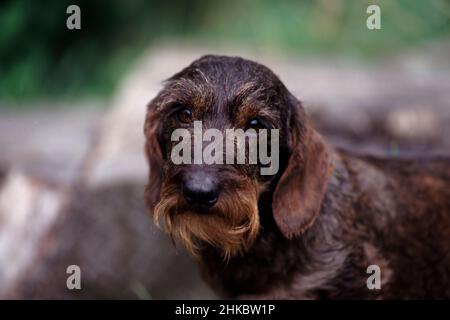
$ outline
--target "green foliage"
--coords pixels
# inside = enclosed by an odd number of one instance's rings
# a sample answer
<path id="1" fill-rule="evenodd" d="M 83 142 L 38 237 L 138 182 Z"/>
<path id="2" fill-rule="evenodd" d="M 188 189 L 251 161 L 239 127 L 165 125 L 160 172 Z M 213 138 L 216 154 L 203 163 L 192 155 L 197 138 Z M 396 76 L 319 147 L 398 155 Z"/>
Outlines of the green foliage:
<path id="1" fill-rule="evenodd" d="M 294 53 L 335 53 L 373 56 L 434 38 L 447 37 L 450 32 L 450 3 L 445 0 L 382 0 L 376 1 L 346 0 L 296 1 L 252 0 L 209 1 L 105 0 L 40 0 L 3 1 L 0 5 L 0 100 L 12 102 L 46 98 L 71 98 L 107 96 L 112 93 L 119 80 L 142 50 L 158 39 L 169 37 L 186 41 L 193 40 L 207 41 L 212 44 L 240 44 L 266 50 Z M 380 5 L 382 13 L 382 30 L 370 31 L 365 26 L 367 6 L 373 3 Z M 82 30 L 71 31 L 66 28 L 66 7 L 71 4 L 78 4 L 81 9 Z"/>

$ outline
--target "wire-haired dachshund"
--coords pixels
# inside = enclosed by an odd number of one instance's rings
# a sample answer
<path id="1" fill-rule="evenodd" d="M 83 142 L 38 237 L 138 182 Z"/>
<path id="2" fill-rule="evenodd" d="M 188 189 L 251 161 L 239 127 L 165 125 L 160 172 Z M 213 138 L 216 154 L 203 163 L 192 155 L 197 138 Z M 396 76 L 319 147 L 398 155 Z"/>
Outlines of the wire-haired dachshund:
<path id="1" fill-rule="evenodd" d="M 223 298 L 334 299 L 450 298 L 450 161 L 446 159 L 382 159 L 354 154 L 329 146 L 312 126 L 301 104 L 287 89 L 276 75 L 265 66 L 241 58 L 209 55 L 202 57 L 166 81 L 163 89 L 149 104 L 145 125 L 146 149 L 150 172 L 145 198 L 154 218 L 170 236 L 182 243 L 198 262 L 205 278 Z M 180 128 L 193 137 L 195 123 L 201 123 L 203 130 L 214 129 L 225 134 L 228 129 L 278 130 L 279 145 L 269 151 L 279 155 L 279 170 L 273 175 L 261 175 L 262 163 L 173 163 L 173 150 L 179 140 L 173 139 L 173 132 Z M 208 146 L 203 140 L 201 147 Z"/>

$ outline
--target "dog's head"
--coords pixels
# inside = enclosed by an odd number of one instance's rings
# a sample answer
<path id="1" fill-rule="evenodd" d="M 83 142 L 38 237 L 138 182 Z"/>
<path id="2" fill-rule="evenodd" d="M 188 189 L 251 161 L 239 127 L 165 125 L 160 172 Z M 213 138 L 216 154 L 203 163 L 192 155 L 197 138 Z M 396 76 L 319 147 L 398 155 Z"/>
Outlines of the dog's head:
<path id="1" fill-rule="evenodd" d="M 254 62 L 234 57 L 204 56 L 167 80 L 163 89 L 149 104 L 145 125 L 146 152 L 150 167 L 149 183 L 146 189 L 146 200 L 157 224 L 162 219 L 164 228 L 171 236 L 180 240 L 194 256 L 203 245 L 210 245 L 220 249 L 225 257 L 229 257 L 248 248 L 256 238 L 260 230 L 261 220 L 258 204 L 263 194 L 272 199 L 271 210 L 267 210 L 284 236 L 290 238 L 303 232 L 313 223 L 319 211 L 326 188 L 329 171 L 329 163 L 326 148 L 320 137 L 311 127 L 300 103 L 268 68 Z M 278 172 L 267 175 L 261 174 L 263 166 L 262 161 L 250 162 L 250 138 L 252 134 L 258 137 L 267 128 L 267 140 L 258 140 L 258 149 L 266 147 L 270 155 L 278 154 L 280 166 Z M 241 129 L 250 134 L 246 136 L 244 163 L 235 160 L 239 152 L 235 137 L 231 136 L 234 153 L 227 149 L 230 129 Z M 213 151 L 205 152 L 221 132 L 226 139 Z M 203 161 L 200 155 L 211 154 L 215 162 Z M 174 154 L 180 155 L 186 162 L 174 161 Z M 200 128 L 204 136 L 197 135 Z M 262 141 L 270 145 L 261 147 Z M 277 140 L 272 138 L 275 134 L 277 128 Z M 279 142 L 274 148 L 273 141 Z"/>

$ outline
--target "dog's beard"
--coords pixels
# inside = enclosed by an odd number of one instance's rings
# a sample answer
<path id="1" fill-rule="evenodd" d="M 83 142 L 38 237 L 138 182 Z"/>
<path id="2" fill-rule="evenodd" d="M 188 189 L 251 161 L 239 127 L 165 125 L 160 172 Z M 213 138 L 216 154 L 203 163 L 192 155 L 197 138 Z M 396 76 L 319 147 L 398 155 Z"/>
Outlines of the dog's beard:
<path id="1" fill-rule="evenodd" d="M 240 185 L 232 194 L 222 193 L 219 200 L 212 209 L 205 213 L 196 213 L 183 206 L 175 189 L 169 186 L 163 186 L 161 194 L 161 200 L 154 209 L 154 219 L 156 224 L 160 226 L 160 221 L 163 220 L 163 228 L 171 237 L 179 240 L 193 256 L 198 257 L 201 249 L 204 244 L 210 245 L 220 250 L 225 260 L 246 250 L 254 241 L 258 233 L 260 225 L 257 205 L 258 193 L 256 185 L 251 182 L 247 182 Z"/>

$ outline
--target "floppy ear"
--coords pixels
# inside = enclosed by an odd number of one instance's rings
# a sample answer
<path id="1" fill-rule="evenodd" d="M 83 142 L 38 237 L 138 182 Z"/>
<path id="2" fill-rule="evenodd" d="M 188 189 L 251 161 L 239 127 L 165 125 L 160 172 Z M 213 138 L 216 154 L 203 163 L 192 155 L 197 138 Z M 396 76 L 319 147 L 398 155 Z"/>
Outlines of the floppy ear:
<path id="1" fill-rule="evenodd" d="M 145 151 L 148 163 L 149 163 L 149 179 L 145 191 L 145 200 L 152 213 L 155 206 L 159 201 L 162 181 L 162 175 L 163 161 L 161 148 L 158 139 L 158 131 L 161 118 L 157 108 L 157 98 L 156 98 L 150 102 L 147 108 L 147 113 L 144 128 L 144 133 L 146 141 L 145 144 Z"/>
<path id="2" fill-rule="evenodd" d="M 291 151 L 287 166 L 280 179 L 274 192 L 272 206 L 274 218 L 279 228 L 285 237 L 290 238 L 301 234 L 313 224 L 320 210 L 323 198 L 325 194 L 331 169 L 327 148 L 319 134 L 312 128 L 307 119 L 301 104 L 294 98 L 296 102 L 292 109 L 292 113 L 290 121 Z"/>

